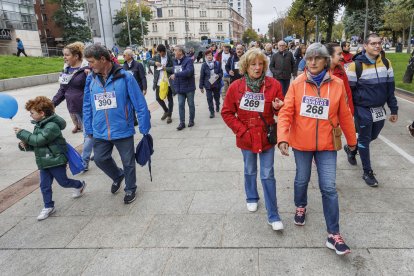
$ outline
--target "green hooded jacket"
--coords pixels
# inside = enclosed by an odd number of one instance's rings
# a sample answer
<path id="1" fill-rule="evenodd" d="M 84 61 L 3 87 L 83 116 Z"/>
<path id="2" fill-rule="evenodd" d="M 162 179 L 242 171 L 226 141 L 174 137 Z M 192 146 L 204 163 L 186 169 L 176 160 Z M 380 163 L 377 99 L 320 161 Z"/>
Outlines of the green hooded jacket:
<path id="1" fill-rule="evenodd" d="M 67 150 L 66 142 L 61 131 L 66 127 L 66 123 L 64 119 L 55 114 L 38 122 L 32 121 L 35 125 L 33 133 L 26 130 L 22 130 L 15 136 L 27 145 L 25 149 L 19 145 L 19 150 L 34 151 L 35 155 L 36 163 L 39 169 L 45 169 L 67 164 L 67 160 L 65 153 Z"/>

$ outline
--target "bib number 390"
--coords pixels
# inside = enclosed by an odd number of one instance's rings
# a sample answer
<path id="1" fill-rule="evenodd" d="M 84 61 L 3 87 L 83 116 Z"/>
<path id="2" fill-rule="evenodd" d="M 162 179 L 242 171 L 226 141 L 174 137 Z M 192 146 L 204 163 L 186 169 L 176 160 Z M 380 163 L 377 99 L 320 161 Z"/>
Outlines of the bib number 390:
<path id="1" fill-rule="evenodd" d="M 115 92 L 106 92 L 102 93 L 96 94 L 94 96 L 95 106 L 96 110 L 104 110 L 108 109 L 117 108 L 117 105 Z"/>

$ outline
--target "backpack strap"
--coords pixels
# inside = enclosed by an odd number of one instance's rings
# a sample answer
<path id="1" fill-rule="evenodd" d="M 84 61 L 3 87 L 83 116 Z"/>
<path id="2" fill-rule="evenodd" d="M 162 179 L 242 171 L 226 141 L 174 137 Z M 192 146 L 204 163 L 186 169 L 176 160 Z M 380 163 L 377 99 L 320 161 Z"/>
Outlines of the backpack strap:
<path id="1" fill-rule="evenodd" d="M 362 74 L 363 69 L 362 68 L 362 62 L 358 60 L 355 60 L 355 70 L 357 79 L 357 83 L 360 78 Z M 388 72 L 389 66 L 389 61 L 385 57 L 381 57 L 381 59 L 387 70 Z"/>

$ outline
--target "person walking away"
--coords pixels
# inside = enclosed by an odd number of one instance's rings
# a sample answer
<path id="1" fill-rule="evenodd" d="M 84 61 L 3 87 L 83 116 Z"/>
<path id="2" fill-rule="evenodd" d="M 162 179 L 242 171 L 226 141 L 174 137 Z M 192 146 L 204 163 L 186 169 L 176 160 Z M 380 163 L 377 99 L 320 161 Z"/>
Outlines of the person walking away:
<path id="1" fill-rule="evenodd" d="M 125 189 L 124 203 L 128 204 L 136 200 L 136 172 L 134 138 L 135 130 L 132 117 L 137 115 L 140 134 L 147 135 L 150 129 L 150 114 L 144 97 L 134 77 L 119 66 L 111 62 L 111 58 L 108 51 L 102 46 L 95 44 L 87 47 L 84 52 L 85 57 L 88 61 L 93 73 L 89 74 L 86 81 L 83 110 L 84 116 L 84 131 L 86 135 L 94 138 L 94 162 L 106 175 L 112 179 L 111 193 L 116 194 L 121 187 L 121 182 L 125 179 Z M 121 158 L 123 169 L 118 167 L 112 156 L 112 150 L 115 145 Z"/>
<path id="2" fill-rule="evenodd" d="M 83 59 L 84 44 L 81 42 L 75 42 L 64 47 L 63 54 L 65 63 L 64 70 L 59 78 L 60 87 L 57 93 L 53 98 L 52 101 L 55 107 L 59 105 L 64 100 L 66 100 L 68 110 L 71 118 L 74 124 L 72 134 L 83 130 L 83 102 L 85 85 L 87 76 L 90 70 L 87 61 Z M 84 141 L 82 153 L 82 158 L 85 171 L 88 171 L 93 147 L 93 139 L 84 134 Z"/>
<path id="3" fill-rule="evenodd" d="M 274 132 L 271 140 L 268 139 L 268 132 L 269 126 L 274 127 L 276 125 L 274 117 L 283 105 L 283 95 L 281 85 L 275 79 L 266 76 L 267 59 L 260 49 L 254 48 L 245 53 L 240 60 L 240 71 L 244 77 L 235 81 L 230 86 L 221 111 L 222 117 L 227 126 L 233 131 L 236 136 L 236 146 L 241 149 L 244 163 L 244 182 L 246 197 L 246 205 L 249 212 L 256 212 L 258 208 L 259 196 L 257 188 L 257 158 L 260 158 L 260 177 L 263 189 L 267 214 L 267 222 L 276 232 L 284 229 L 278 210 L 276 192 L 276 180 L 274 174 L 275 144 L 277 139 Z"/>
<path id="4" fill-rule="evenodd" d="M 223 83 L 223 87 L 221 93 L 221 94 L 223 101 L 224 101 L 228 88 L 230 85 L 230 78 L 231 76 L 227 73 L 226 68 L 227 61 L 230 59 L 231 55 L 230 50 L 231 48 L 229 44 L 224 44 L 223 47 L 223 51 L 219 54 L 217 56 L 216 61 L 220 62 L 220 65 L 223 72 L 223 77 L 222 79 Z"/>
<path id="5" fill-rule="evenodd" d="M 145 96 L 147 92 L 147 80 L 146 80 L 144 67 L 141 63 L 134 60 L 133 55 L 133 51 L 128 49 L 129 50 L 125 50 L 123 55 L 125 60 L 123 65 L 123 69 L 129 73 L 134 77 L 137 82 L 139 87 L 143 94 Z"/>
<path id="6" fill-rule="evenodd" d="M 242 76 L 239 72 L 239 61 L 242 56 L 244 53 L 244 46 L 240 44 L 239 43 L 236 47 L 236 54 L 231 56 L 228 60 L 226 64 L 225 69 L 226 73 L 230 76 L 230 83 L 231 83 L 238 79 L 242 78 Z"/>
<path id="7" fill-rule="evenodd" d="M 287 49 L 287 44 L 283 40 L 278 42 L 278 50 L 272 57 L 270 65 L 270 69 L 273 73 L 273 77 L 278 80 L 281 84 L 284 95 L 286 95 L 287 91 L 289 87 L 292 76 L 295 77 L 297 73 L 295 69 L 295 63 L 294 58 L 291 52 Z"/>
<path id="8" fill-rule="evenodd" d="M 211 50 L 207 50 L 205 53 L 206 58 L 206 62 L 202 64 L 200 74 L 199 87 L 201 92 L 204 93 L 204 88 L 206 91 L 207 100 L 210 113 L 210 118 L 214 118 L 215 116 L 213 100 L 214 97 L 215 104 L 215 108 L 216 112 L 220 112 L 220 95 L 221 81 L 223 74 L 219 61 L 214 61 L 213 56 Z"/>
<path id="9" fill-rule="evenodd" d="M 319 187 L 321 192 L 323 209 L 328 235 L 326 242 L 328 248 L 334 250 L 339 255 L 344 255 L 351 252 L 340 233 L 339 222 L 339 205 L 336 184 L 337 150 L 341 149 L 338 139 L 337 133 L 341 128 L 351 149 L 356 149 L 356 135 L 351 113 L 346 102 L 346 92 L 342 80 L 330 74 L 329 69 L 330 56 L 325 46 L 319 43 L 312 43 L 306 51 L 305 57 L 307 70 L 293 81 L 286 95 L 283 107 L 279 113 L 278 128 L 277 126 L 278 147 L 282 155 L 289 156 L 289 146 L 293 149 L 296 167 L 296 174 L 294 182 L 294 197 L 295 209 L 294 223 L 299 226 L 305 225 L 305 219 L 307 212 L 307 194 L 312 168 L 312 160 L 315 160 L 318 175 Z"/>
<path id="10" fill-rule="evenodd" d="M 62 130 L 67 126 L 65 120 L 56 114 L 54 106 L 51 100 L 43 96 L 39 96 L 28 101 L 25 106 L 26 110 L 29 111 L 32 118 L 35 125 L 33 133 L 26 130 L 15 127 L 14 130 L 17 138 L 20 139 L 18 146 L 21 151 L 33 151 L 35 155 L 36 163 L 40 171 L 40 189 L 43 197 L 44 207 L 36 219 L 40 221 L 45 219 L 55 212 L 55 205 L 52 196 L 52 185 L 54 178 L 59 185 L 65 188 L 74 188 L 72 197 L 77 198 L 83 196 L 86 186 L 86 182 L 67 178 L 66 168 L 68 160 L 66 156 L 67 148 L 66 142 L 62 134 Z"/>
<path id="11" fill-rule="evenodd" d="M 17 54 L 16 54 L 19 58 L 21 53 L 23 53 L 27 58 L 27 53 L 26 55 L 22 40 L 20 38 L 16 38 L 17 46 Z"/>
<path id="12" fill-rule="evenodd" d="M 180 123 L 177 128 L 179 131 L 185 128 L 185 101 L 187 100 L 188 105 L 189 109 L 189 120 L 188 127 L 193 127 L 195 123 L 194 124 L 195 114 L 195 108 L 194 99 L 196 87 L 195 82 L 194 67 L 191 58 L 185 56 L 184 48 L 180 46 L 175 46 L 175 59 L 173 60 L 174 68 L 174 73 L 169 77 L 173 82 L 174 92 L 178 94 Z"/>
<path id="13" fill-rule="evenodd" d="M 149 62 L 149 66 L 154 66 L 154 70 L 153 89 L 156 93 L 156 99 L 159 104 L 162 108 L 164 112 L 161 118 L 161 120 L 167 119 L 167 124 L 172 123 L 172 115 L 174 103 L 173 100 L 173 93 L 171 84 L 169 82 L 167 98 L 168 102 L 168 108 L 164 100 L 160 100 L 160 84 L 164 77 L 164 74 L 167 74 L 167 79 L 174 73 L 173 60 L 172 56 L 167 53 L 167 48 L 162 44 L 157 45 L 157 53 Z"/>
<path id="14" fill-rule="evenodd" d="M 384 126 L 385 122 L 387 118 L 384 106 L 386 103 L 391 111 L 389 121 L 393 123 L 397 122 L 398 118 L 398 104 L 394 93 L 395 89 L 394 74 L 393 69 L 389 60 L 380 56 L 381 49 L 381 39 L 377 34 L 373 33 L 368 35 L 363 45 L 365 52 L 356 57 L 355 61 L 348 66 L 347 74 L 352 92 L 355 111 L 355 123 L 358 133 L 358 150 L 352 150 L 346 145 L 344 148 L 347 154 L 348 162 L 352 165 L 358 165 L 355 156 L 359 151 L 363 169 L 363 173 L 362 177 L 366 184 L 371 187 L 378 187 L 378 182 L 371 167 L 370 148 L 370 143 L 376 139 Z"/>

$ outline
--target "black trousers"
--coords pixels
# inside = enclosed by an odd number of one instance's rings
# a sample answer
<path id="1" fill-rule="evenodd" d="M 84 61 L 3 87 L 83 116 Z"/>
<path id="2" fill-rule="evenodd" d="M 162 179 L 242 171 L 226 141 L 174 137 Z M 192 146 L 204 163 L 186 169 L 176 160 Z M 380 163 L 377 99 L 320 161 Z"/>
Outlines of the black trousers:
<path id="1" fill-rule="evenodd" d="M 160 89 L 159 85 L 158 87 L 157 85 L 156 92 L 156 99 L 159 104 L 163 109 L 165 113 L 169 113 L 167 114 L 171 117 L 173 110 L 173 104 L 174 106 L 173 99 L 172 90 L 170 86 L 168 89 L 168 93 L 167 97 L 168 103 L 168 109 L 167 106 L 164 100 L 161 100 L 159 95 Z"/>
<path id="2" fill-rule="evenodd" d="M 19 57 L 22 52 L 27 58 L 27 54 L 26 54 L 24 49 L 18 49 L 17 53 L 17 57 L 18 55 Z"/>

